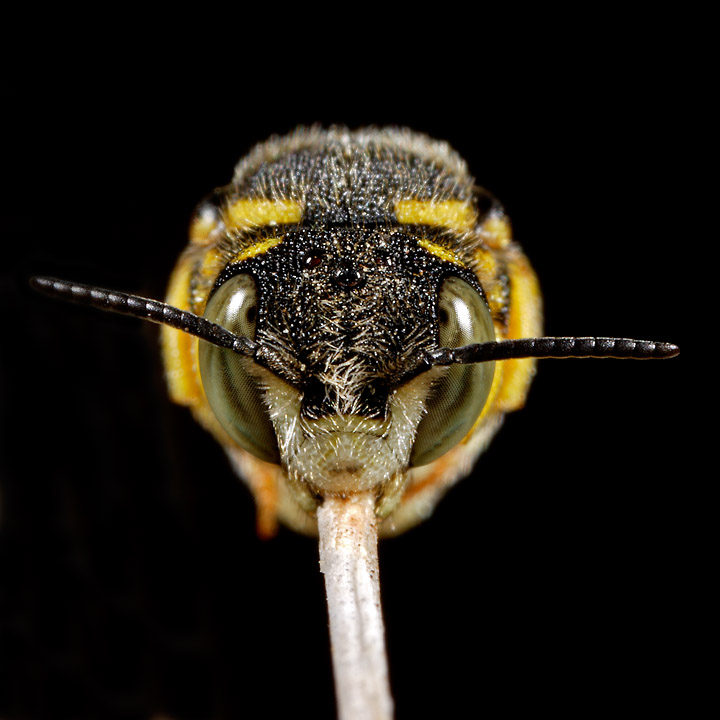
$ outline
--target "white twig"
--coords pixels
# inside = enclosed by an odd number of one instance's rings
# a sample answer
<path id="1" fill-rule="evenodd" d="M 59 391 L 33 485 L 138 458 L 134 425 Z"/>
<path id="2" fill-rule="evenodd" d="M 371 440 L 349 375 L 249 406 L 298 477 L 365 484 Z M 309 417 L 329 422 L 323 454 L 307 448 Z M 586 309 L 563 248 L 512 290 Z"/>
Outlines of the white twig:
<path id="1" fill-rule="evenodd" d="M 324 573 L 328 605 L 331 646 L 339 720 L 389 720 L 393 715 L 393 706 L 389 684 L 384 630 L 380 600 L 377 548 L 377 521 L 374 510 L 375 498 L 368 493 L 355 495 L 347 499 L 327 497 L 318 511 L 320 563 L 320 569 Z"/>

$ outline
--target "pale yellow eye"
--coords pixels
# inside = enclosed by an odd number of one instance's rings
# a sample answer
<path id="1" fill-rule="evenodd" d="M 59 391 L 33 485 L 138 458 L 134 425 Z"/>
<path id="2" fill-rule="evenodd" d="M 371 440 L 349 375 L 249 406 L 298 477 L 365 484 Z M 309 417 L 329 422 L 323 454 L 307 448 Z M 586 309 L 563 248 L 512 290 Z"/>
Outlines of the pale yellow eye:
<path id="1" fill-rule="evenodd" d="M 433 389 L 427 404 L 427 413 L 419 425 L 409 463 L 415 466 L 428 464 L 447 452 L 460 442 L 475 424 L 486 402 L 492 382 L 494 371 L 494 362 L 463 365 L 451 365 Z M 438 298 L 439 340 L 441 347 L 458 347 L 495 340 L 494 326 L 487 304 L 474 288 L 458 277 L 450 277 L 443 282 Z"/>
<path id="2" fill-rule="evenodd" d="M 261 459 L 270 462 L 280 462 L 276 436 L 263 401 L 253 360 L 206 342 L 200 342 L 199 349 L 200 374 L 209 404 L 220 423 L 232 438 L 244 449 Z M 258 306 L 257 287 L 251 275 L 242 274 L 232 277 L 211 296 L 203 316 L 236 334 L 255 339 Z"/>

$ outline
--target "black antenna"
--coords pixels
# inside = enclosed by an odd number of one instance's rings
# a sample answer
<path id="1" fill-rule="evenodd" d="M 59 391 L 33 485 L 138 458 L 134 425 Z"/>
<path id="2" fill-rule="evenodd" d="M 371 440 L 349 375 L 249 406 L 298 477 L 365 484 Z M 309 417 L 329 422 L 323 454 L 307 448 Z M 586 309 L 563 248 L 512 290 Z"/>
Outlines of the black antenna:
<path id="1" fill-rule="evenodd" d="M 246 337 L 236 335 L 228 330 L 202 317 L 161 302 L 134 295 L 47 277 L 34 277 L 29 280 L 32 287 L 51 296 L 95 307 L 102 310 L 124 314 L 172 327 L 198 337 L 207 342 L 252 358 L 258 350 L 258 344 Z"/>
<path id="2" fill-rule="evenodd" d="M 621 338 L 591 337 L 544 337 L 536 338 L 516 339 L 470 345 L 458 348 L 439 348 L 427 353 L 426 361 L 431 365 L 467 364 L 490 361 L 523 358 L 604 358 L 627 359 L 662 359 L 676 356 L 680 353 L 679 346 L 669 343 Z"/>

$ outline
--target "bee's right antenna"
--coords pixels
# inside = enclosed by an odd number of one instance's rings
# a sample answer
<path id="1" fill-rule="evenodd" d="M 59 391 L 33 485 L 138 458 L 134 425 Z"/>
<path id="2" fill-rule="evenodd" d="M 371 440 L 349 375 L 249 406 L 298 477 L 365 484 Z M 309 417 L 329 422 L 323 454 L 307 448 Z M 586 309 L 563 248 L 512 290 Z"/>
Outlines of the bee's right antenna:
<path id="1" fill-rule="evenodd" d="M 253 357 L 258 349 L 257 343 L 246 337 L 237 335 L 205 318 L 158 301 L 130 294 L 48 277 L 34 277 L 29 281 L 32 287 L 46 294 L 78 303 L 88 305 L 107 311 L 131 316 L 175 328 L 196 336 L 207 342 L 245 356 Z"/>

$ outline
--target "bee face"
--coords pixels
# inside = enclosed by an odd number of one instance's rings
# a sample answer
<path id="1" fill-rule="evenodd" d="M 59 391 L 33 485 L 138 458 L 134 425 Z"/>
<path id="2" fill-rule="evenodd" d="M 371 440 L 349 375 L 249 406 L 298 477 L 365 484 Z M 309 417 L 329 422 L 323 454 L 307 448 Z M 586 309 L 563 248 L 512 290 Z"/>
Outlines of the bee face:
<path id="1" fill-rule="evenodd" d="M 233 182 L 200 206 L 191 229 L 191 242 L 175 267 L 168 294 L 169 304 L 194 312 L 258 343 L 260 350 L 253 360 L 196 340 L 174 329 L 164 328 L 164 358 L 173 399 L 190 406 L 197 419 L 217 437 L 253 490 L 267 528 L 277 517 L 299 530 L 313 532 L 317 497 L 373 489 L 385 532 L 397 532 L 423 518 L 448 486 L 466 471 L 497 428 L 504 413 L 521 405 L 533 370 L 533 360 L 511 360 L 496 369 L 492 363 L 426 369 L 422 362 L 428 350 L 540 334 L 539 295 L 531 268 L 509 235 L 509 226 L 498 204 L 476 189 L 461 160 L 445 145 L 404 130 L 304 130 L 259 146 L 238 165 Z"/>

